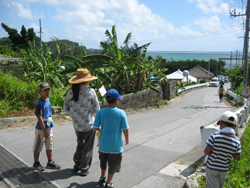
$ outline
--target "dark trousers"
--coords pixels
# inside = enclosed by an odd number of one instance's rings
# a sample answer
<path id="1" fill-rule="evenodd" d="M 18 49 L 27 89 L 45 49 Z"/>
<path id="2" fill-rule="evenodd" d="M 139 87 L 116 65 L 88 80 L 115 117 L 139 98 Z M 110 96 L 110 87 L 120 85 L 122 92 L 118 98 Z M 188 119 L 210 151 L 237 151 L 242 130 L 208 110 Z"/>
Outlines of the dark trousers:
<path id="1" fill-rule="evenodd" d="M 93 150 L 94 143 L 95 137 L 95 132 L 97 132 L 93 129 L 87 132 L 81 132 L 75 131 L 77 138 L 77 144 L 76 151 L 74 155 L 73 160 L 75 162 L 75 166 L 79 168 L 82 172 L 88 172 L 92 162 Z"/>

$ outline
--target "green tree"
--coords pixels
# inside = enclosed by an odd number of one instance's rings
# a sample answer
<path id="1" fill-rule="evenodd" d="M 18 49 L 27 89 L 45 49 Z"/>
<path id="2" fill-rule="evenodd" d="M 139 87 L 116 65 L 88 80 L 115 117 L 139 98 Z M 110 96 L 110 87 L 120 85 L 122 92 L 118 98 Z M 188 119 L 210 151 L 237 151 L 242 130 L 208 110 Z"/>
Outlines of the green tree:
<path id="1" fill-rule="evenodd" d="M 210 65 L 210 72 L 212 72 L 215 76 L 219 74 L 221 74 L 226 71 L 225 70 L 224 65 L 225 67 L 225 62 L 223 61 L 218 61 L 214 59 L 212 59 L 209 61 L 202 60 L 198 60 L 194 59 L 195 60 L 190 60 L 172 61 L 168 61 L 161 64 L 161 68 L 167 68 L 167 71 L 163 73 L 168 74 L 170 74 L 174 72 L 179 69 L 183 71 L 184 70 L 188 70 L 192 68 L 197 65 L 201 66 L 202 67 L 207 70 L 209 69 L 209 63 Z"/>
<path id="2" fill-rule="evenodd" d="M 10 40 L 13 45 L 14 49 L 15 50 L 23 48 L 27 48 L 28 46 L 28 41 L 32 41 L 36 39 L 36 36 L 33 28 L 29 28 L 27 32 L 26 28 L 23 26 L 22 26 L 20 34 L 19 34 L 17 30 L 9 27 L 5 24 L 3 23 L 1 24 L 5 31 L 8 33 L 9 37 Z"/>
<path id="3" fill-rule="evenodd" d="M 243 67 L 240 67 L 238 66 L 233 69 L 228 69 L 226 70 L 226 74 L 229 78 L 229 80 L 231 83 L 231 89 L 234 90 L 235 90 L 239 87 L 240 87 L 241 82 L 243 82 Z"/>

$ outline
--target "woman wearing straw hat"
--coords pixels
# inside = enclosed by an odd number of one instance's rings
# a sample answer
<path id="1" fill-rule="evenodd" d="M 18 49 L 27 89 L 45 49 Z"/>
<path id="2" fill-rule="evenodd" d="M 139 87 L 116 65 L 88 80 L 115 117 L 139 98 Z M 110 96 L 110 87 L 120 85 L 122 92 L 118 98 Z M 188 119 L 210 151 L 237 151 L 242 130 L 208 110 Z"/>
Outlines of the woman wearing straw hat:
<path id="1" fill-rule="evenodd" d="M 92 160 L 94 140 L 95 138 L 95 131 L 93 128 L 95 118 L 94 116 L 100 108 L 99 105 L 95 90 L 92 88 L 87 88 L 86 86 L 89 81 L 97 79 L 97 77 L 90 75 L 89 70 L 85 68 L 81 68 L 77 70 L 76 75 L 70 78 L 69 83 L 73 86 L 68 92 L 64 104 L 64 110 L 69 111 L 71 115 L 77 139 L 77 145 L 75 153 L 73 157 L 74 164 L 74 169 L 81 170 L 80 176 L 86 176 L 88 175 Z"/>

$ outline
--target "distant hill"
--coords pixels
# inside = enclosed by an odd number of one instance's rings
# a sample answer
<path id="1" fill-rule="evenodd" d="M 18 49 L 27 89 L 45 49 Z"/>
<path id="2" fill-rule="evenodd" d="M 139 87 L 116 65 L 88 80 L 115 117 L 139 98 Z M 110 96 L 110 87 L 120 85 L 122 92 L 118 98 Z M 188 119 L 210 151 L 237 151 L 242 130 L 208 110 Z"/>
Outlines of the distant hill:
<path id="1" fill-rule="evenodd" d="M 84 46 L 79 45 L 79 43 L 77 42 L 75 42 L 65 39 L 60 40 L 56 38 L 53 38 L 52 41 L 46 42 L 42 42 L 45 44 L 49 47 L 53 54 L 56 55 L 56 46 L 57 44 L 60 48 L 61 56 L 64 60 L 65 55 L 76 56 L 80 56 L 82 53 L 82 48 L 84 48 L 86 53 L 89 55 L 92 54 L 100 54 L 102 50 L 98 49 L 94 49 L 92 48 L 88 49 Z M 9 38 L 7 37 L 2 37 L 4 38 L 0 38 L 0 45 L 11 47 L 13 45 Z M 39 46 L 40 46 L 40 37 L 36 37 L 36 45 Z"/>
<path id="2" fill-rule="evenodd" d="M 11 46 L 12 44 L 9 38 L 7 37 L 2 37 L 4 38 L 0 38 L 0 45 L 4 45 Z"/>
<path id="3" fill-rule="evenodd" d="M 77 42 L 73 42 L 69 40 L 65 39 L 60 40 L 56 38 L 53 38 L 53 40 L 48 42 L 45 42 L 52 52 L 54 54 L 56 54 L 56 45 L 58 45 L 60 49 L 61 55 L 62 58 L 65 59 L 65 55 L 76 56 L 80 57 L 82 53 L 82 49 L 83 47 L 85 51 L 88 55 L 93 54 L 100 54 L 101 52 L 101 50 L 99 49 L 88 49 L 84 46 L 79 45 L 79 43 Z"/>

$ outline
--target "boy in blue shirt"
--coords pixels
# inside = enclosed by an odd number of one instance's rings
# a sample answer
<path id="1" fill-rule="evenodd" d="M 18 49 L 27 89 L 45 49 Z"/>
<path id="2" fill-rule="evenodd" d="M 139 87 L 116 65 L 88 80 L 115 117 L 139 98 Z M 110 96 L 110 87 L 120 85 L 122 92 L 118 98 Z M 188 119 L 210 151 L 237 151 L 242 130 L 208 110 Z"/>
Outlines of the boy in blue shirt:
<path id="1" fill-rule="evenodd" d="M 101 184 L 105 183 L 105 187 L 114 187 L 112 181 L 115 172 L 119 172 L 121 167 L 122 155 L 123 150 L 122 133 L 123 131 L 125 138 L 126 146 L 129 142 L 129 128 L 125 112 L 121 109 L 118 109 L 117 106 L 119 104 L 119 100 L 123 98 L 116 89 L 109 89 L 106 94 L 106 99 L 108 103 L 108 107 L 102 109 L 97 112 L 94 124 L 94 130 L 100 131 L 99 144 L 99 155 L 101 171 L 101 176 L 99 180 Z M 107 162 L 108 164 L 108 177 L 106 182 L 106 176 Z"/>
<path id="2" fill-rule="evenodd" d="M 48 83 L 46 82 L 41 82 L 38 86 L 38 93 L 42 96 L 38 100 L 35 107 L 35 113 L 38 119 L 38 121 L 35 128 L 35 136 L 33 148 L 34 156 L 34 162 L 33 167 L 38 170 L 40 171 L 44 171 L 46 169 L 40 164 L 39 160 L 39 156 L 43 146 L 43 143 L 45 143 L 46 150 L 46 154 L 48 159 L 48 162 L 46 168 L 53 169 L 60 169 L 60 166 L 54 163 L 52 159 L 52 151 L 54 143 L 53 142 L 53 132 L 52 127 L 54 127 L 54 124 L 52 120 L 52 113 L 51 106 L 49 101 L 50 91 L 50 87 Z"/>

